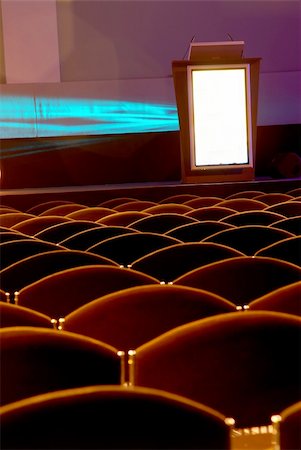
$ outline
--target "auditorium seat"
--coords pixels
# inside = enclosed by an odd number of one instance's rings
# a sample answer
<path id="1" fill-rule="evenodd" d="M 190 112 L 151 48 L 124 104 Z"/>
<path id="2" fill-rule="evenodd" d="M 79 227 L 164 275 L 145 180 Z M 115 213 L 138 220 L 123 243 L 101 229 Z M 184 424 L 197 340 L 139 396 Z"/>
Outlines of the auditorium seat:
<path id="1" fill-rule="evenodd" d="M 301 236 L 296 236 L 294 235 L 284 239 L 271 244 L 259 250 L 255 254 L 255 256 L 265 256 L 282 260 L 290 262 L 301 267 Z"/>
<path id="2" fill-rule="evenodd" d="M 180 243 L 180 241 L 174 238 L 157 233 L 143 232 L 124 234 L 112 237 L 107 239 L 88 248 L 89 252 L 101 255 L 115 261 L 120 265 L 127 266 L 137 259 L 155 250 Z"/>
<path id="3" fill-rule="evenodd" d="M 21 222 L 10 228 L 28 235 L 34 235 L 48 227 L 61 223 L 69 222 L 72 220 L 63 216 L 42 216 L 44 217 L 37 216 Z"/>
<path id="4" fill-rule="evenodd" d="M 250 302 L 247 306 L 249 310 L 268 310 L 272 311 L 279 312 L 296 315 L 301 317 L 301 281 L 297 281 L 297 282 L 281 287 L 266 294 Z"/>
<path id="5" fill-rule="evenodd" d="M 188 224 L 182 225 L 171 230 L 165 233 L 165 235 L 173 237 L 180 240 L 184 242 L 198 242 L 209 236 L 214 234 L 219 231 L 232 228 L 235 226 L 221 221 L 211 220 L 204 220 Z"/>
<path id="6" fill-rule="evenodd" d="M 183 203 L 185 204 L 193 208 L 193 209 L 197 209 L 202 207 L 206 207 L 213 206 L 218 203 L 222 201 L 222 198 L 218 197 L 210 196 L 206 196 L 202 197 L 198 196 L 197 197 L 191 200 L 189 200 Z"/>
<path id="7" fill-rule="evenodd" d="M 53 243 L 47 242 L 38 239 L 28 238 L 24 239 L 5 242 L 1 243 L 0 246 L 1 259 L 0 264 L 0 270 L 2 270 L 14 263 L 29 256 L 40 253 L 50 251 L 56 251 L 62 249 L 62 247 L 58 246 Z"/>
<path id="8" fill-rule="evenodd" d="M 49 201 L 38 203 L 26 210 L 26 212 L 31 214 L 38 215 L 43 212 L 57 206 L 62 205 L 74 203 L 71 201 L 54 199 Z"/>
<path id="9" fill-rule="evenodd" d="M 272 415 L 300 399 L 300 344 L 301 318 L 292 315 L 263 311 L 249 311 L 222 314 L 199 320 L 178 327 L 160 336 L 130 352 L 131 364 L 131 382 L 136 385 L 166 390 L 202 403 L 221 412 L 226 416 L 233 417 L 237 428 L 268 425 Z"/>
<path id="10" fill-rule="evenodd" d="M 195 194 L 177 194 L 173 195 L 165 197 L 158 202 L 160 204 L 171 203 L 186 204 L 187 201 L 190 201 L 199 198 L 199 196 Z"/>
<path id="11" fill-rule="evenodd" d="M 267 204 L 268 205 L 272 205 L 278 203 L 284 202 L 294 198 L 293 196 L 285 193 L 281 193 L 277 192 L 278 193 L 273 192 L 275 193 L 263 193 L 254 198 Z"/>
<path id="12" fill-rule="evenodd" d="M 171 213 L 180 214 L 184 214 L 192 210 L 193 210 L 193 208 L 189 206 L 182 203 L 163 203 L 161 204 L 157 204 L 157 205 L 146 208 L 144 211 L 151 214 L 156 214 L 167 213 L 167 214 Z"/>
<path id="13" fill-rule="evenodd" d="M 301 196 L 301 188 L 294 188 L 296 189 L 292 189 L 288 191 L 287 192 L 288 195 L 293 195 L 291 196 L 296 197 Z"/>
<path id="14" fill-rule="evenodd" d="M 134 233 L 139 231 L 129 228 L 131 227 L 117 226 L 108 226 L 103 226 L 86 230 L 81 231 L 67 238 L 60 242 L 60 244 L 67 248 L 77 250 L 86 250 L 94 245 L 107 239 L 116 236 L 126 234 Z"/>
<path id="15" fill-rule="evenodd" d="M 22 212 L 14 208 L 2 205 L 0 207 L 0 215 L 8 213 L 15 213 Z"/>
<path id="16" fill-rule="evenodd" d="M 243 211 L 260 210 L 264 209 L 267 205 L 263 202 L 259 201 L 252 198 L 232 198 L 230 199 L 226 199 L 216 205 L 217 206 L 225 207 L 228 208 L 232 209 L 236 211 Z"/>
<path id="17" fill-rule="evenodd" d="M 31 238 L 31 236 L 26 235 L 22 233 L 16 232 L 12 231 L 6 232 L 0 232 L 0 245 L 6 242 L 9 242 L 18 240 L 22 240 L 27 239 L 27 240 Z M 34 241 L 34 238 L 33 239 Z"/>
<path id="18" fill-rule="evenodd" d="M 286 217 L 288 217 L 301 216 L 301 202 L 297 201 L 289 200 L 291 201 L 286 201 L 281 203 L 277 203 L 267 207 L 266 210 L 278 213 Z"/>
<path id="19" fill-rule="evenodd" d="M 114 213 L 114 210 L 109 208 L 101 207 L 86 207 L 82 209 L 70 213 L 66 216 L 74 220 L 85 220 L 95 222 L 102 218 Z"/>
<path id="20" fill-rule="evenodd" d="M 118 267 L 102 265 L 90 265 L 86 266 L 75 267 L 51 274 L 21 289 L 15 296 L 15 303 L 41 312 L 55 319 L 63 317 L 83 305 L 97 298 L 112 292 L 131 287 L 148 284 L 159 284 L 158 280 L 145 274 L 132 270 Z"/>
<path id="21" fill-rule="evenodd" d="M 207 290 L 223 297 L 238 305 L 243 305 L 272 291 L 281 287 L 301 280 L 301 268 L 288 262 L 266 257 L 256 257 L 246 256 L 244 257 L 237 257 L 215 262 L 191 271 L 175 279 L 173 283 L 177 285 L 184 285 Z"/>
<path id="22" fill-rule="evenodd" d="M 136 201 L 138 200 L 137 198 L 127 197 L 114 197 L 107 200 L 97 204 L 97 206 L 109 208 L 115 209 L 115 206 L 132 201 Z"/>
<path id="23" fill-rule="evenodd" d="M 94 228 L 100 227 L 102 225 L 89 221 L 72 220 L 72 221 L 51 226 L 35 234 L 35 237 L 49 242 L 58 243 L 63 240 L 81 231 Z"/>
<path id="24" fill-rule="evenodd" d="M 103 218 L 98 220 L 97 223 L 102 224 L 108 226 L 131 226 L 131 223 L 135 222 L 136 220 L 150 216 L 151 215 L 147 213 L 142 211 L 128 211 L 118 212 L 118 211 L 113 214 L 106 216 Z"/>
<path id="25" fill-rule="evenodd" d="M 1 405 L 3 405 L 40 394 L 57 390 L 84 386 L 106 384 L 121 384 L 121 358 L 115 348 L 96 340 L 66 332 L 61 334 L 57 330 L 35 327 L 8 327 L 0 330 L 2 364 L 1 365 Z"/>
<path id="26" fill-rule="evenodd" d="M 297 401 L 281 411 L 276 415 L 271 418 L 274 423 L 275 431 L 275 439 L 277 447 L 283 450 L 299 450 L 301 447 L 301 431 L 300 427 L 301 421 L 301 401 Z"/>
<path id="27" fill-rule="evenodd" d="M 253 225 L 258 225 L 267 226 L 275 222 L 285 218 L 285 217 L 279 214 L 268 211 L 262 210 L 249 211 L 237 212 L 234 214 L 221 219 L 220 223 L 221 222 L 229 224 L 236 226 Z"/>
<path id="28" fill-rule="evenodd" d="M 18 233 L 17 232 L 16 230 L 13 230 L 9 227 L 5 227 L 0 225 L 0 233 L 14 232 Z"/>
<path id="29" fill-rule="evenodd" d="M 54 328 L 54 324 L 49 316 L 43 314 L 28 308 L 23 307 L 9 303 L 0 302 L 0 328 L 21 326 Z"/>
<path id="30" fill-rule="evenodd" d="M 12 294 L 13 292 L 17 291 L 30 284 L 44 277 L 57 272 L 74 267 L 90 265 L 107 265 L 118 266 L 117 263 L 109 259 L 89 252 L 74 250 L 69 250 L 65 250 L 49 251 L 33 255 L 16 262 L 13 264 L 0 271 L 1 284 L 4 289 Z"/>
<path id="31" fill-rule="evenodd" d="M 225 197 L 225 200 L 240 198 L 247 198 L 251 199 L 255 198 L 260 195 L 265 193 L 263 191 L 253 190 L 242 190 L 229 195 Z"/>
<path id="32" fill-rule="evenodd" d="M 217 221 L 232 214 L 236 212 L 234 209 L 231 209 L 227 207 L 223 207 L 214 205 L 209 207 L 203 206 L 195 209 L 185 215 L 186 217 L 190 217 L 195 219 L 199 221 L 206 221 L 210 220 L 210 221 L 214 220 Z"/>
<path id="33" fill-rule="evenodd" d="M 214 242 L 231 247 L 249 256 L 251 256 L 264 247 L 289 237 L 294 237 L 293 234 L 286 231 L 261 225 L 245 225 L 243 226 L 239 226 L 230 229 L 222 230 L 214 234 L 203 239 L 202 242 Z"/>
<path id="34" fill-rule="evenodd" d="M 197 219 L 192 218 L 182 214 L 176 213 L 159 213 L 157 214 L 153 214 L 135 221 L 130 224 L 130 227 L 142 232 L 148 232 L 164 234 L 168 231 L 181 225 L 197 222 Z"/>
<path id="35" fill-rule="evenodd" d="M 115 386 L 96 386 L 68 389 L 37 396 L 31 399 L 5 406 L 1 415 L 3 449 L 51 449 L 55 450 L 76 449 L 140 449 L 168 449 L 229 450 L 231 421 L 218 412 L 206 406 L 167 392 L 151 388 Z"/>
<path id="36" fill-rule="evenodd" d="M 134 269 L 147 274 L 165 282 L 170 282 L 190 271 L 197 268 L 213 262 L 240 256 L 245 256 L 243 253 L 230 247 L 212 242 L 194 242 L 192 243 L 179 243 L 163 248 L 161 248 L 147 254 L 132 262 L 131 267 Z"/>
<path id="37" fill-rule="evenodd" d="M 113 210 L 121 212 L 126 211 L 141 211 L 152 206 L 156 206 L 157 204 L 156 202 L 144 200 L 139 200 L 133 201 L 132 199 L 132 201 L 115 206 Z"/>
<path id="38" fill-rule="evenodd" d="M 121 350 L 126 351 L 137 347 L 175 327 L 205 317 L 222 313 L 234 312 L 237 308 L 234 304 L 214 294 L 193 288 L 181 286 L 165 285 L 157 285 L 153 284 L 130 288 L 111 293 L 93 301 L 68 314 L 61 323 L 62 329 L 72 332 L 82 334 L 107 343 Z"/>
<path id="39" fill-rule="evenodd" d="M 296 235 L 301 235 L 301 214 L 297 216 L 289 217 L 275 222 L 269 226 L 282 229 L 292 233 Z"/>
<path id="40" fill-rule="evenodd" d="M 12 212 L 10 213 L 6 213 L 0 214 L 0 224 L 1 226 L 9 228 L 13 226 L 18 223 L 28 219 L 34 217 L 34 215 L 28 213 L 20 212 Z"/>
<path id="41" fill-rule="evenodd" d="M 86 208 L 86 206 L 81 204 L 73 203 L 65 203 L 67 204 L 63 204 L 49 208 L 39 214 L 40 217 L 52 215 L 56 215 L 65 216 L 71 212 Z"/>

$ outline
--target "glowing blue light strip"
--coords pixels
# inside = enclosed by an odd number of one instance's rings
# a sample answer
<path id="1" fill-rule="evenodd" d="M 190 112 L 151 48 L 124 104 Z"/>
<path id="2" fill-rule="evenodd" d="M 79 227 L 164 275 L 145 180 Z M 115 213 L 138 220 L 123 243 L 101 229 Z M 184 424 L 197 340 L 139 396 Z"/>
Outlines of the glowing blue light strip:
<path id="1" fill-rule="evenodd" d="M 156 104 L 137 102 L 91 99 L 80 99 L 39 97 L 35 98 L 27 97 L 3 96 L 1 101 L 0 112 L 1 129 L 0 138 L 63 136 L 90 134 L 96 135 L 101 134 L 114 134 L 135 133 L 157 131 L 175 131 L 179 129 L 179 124 L 177 110 L 174 105 Z"/>

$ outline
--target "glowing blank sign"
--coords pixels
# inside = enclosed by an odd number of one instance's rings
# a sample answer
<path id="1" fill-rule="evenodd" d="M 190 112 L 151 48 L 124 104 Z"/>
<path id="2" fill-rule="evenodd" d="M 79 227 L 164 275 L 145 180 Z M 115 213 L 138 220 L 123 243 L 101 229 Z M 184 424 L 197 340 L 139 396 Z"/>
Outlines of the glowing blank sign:
<path id="1" fill-rule="evenodd" d="M 249 100 L 247 86 L 247 66 L 238 68 L 205 68 L 191 69 L 189 88 L 191 157 L 191 168 L 195 168 L 226 165 L 231 166 L 241 165 L 250 166 L 251 139 L 250 130 L 250 115 L 248 107 Z"/>

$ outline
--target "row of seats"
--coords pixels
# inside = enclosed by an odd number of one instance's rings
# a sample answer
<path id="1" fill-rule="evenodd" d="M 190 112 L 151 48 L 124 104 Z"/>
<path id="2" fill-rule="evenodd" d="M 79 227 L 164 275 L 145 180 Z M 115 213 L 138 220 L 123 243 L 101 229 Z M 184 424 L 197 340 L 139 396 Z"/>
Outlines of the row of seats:
<path id="1" fill-rule="evenodd" d="M 2 363 L 1 367 L 2 399 L 5 426 L 5 412 L 24 404 L 24 399 L 38 406 L 40 399 L 35 400 L 34 396 L 59 391 L 77 388 L 88 386 L 121 386 L 130 390 L 143 387 L 178 396 L 203 406 L 219 414 L 231 424 L 239 428 L 271 423 L 271 416 L 281 415 L 283 410 L 293 405 L 299 394 L 300 386 L 299 347 L 301 319 L 291 315 L 271 312 L 250 311 L 246 313 L 228 313 L 194 321 L 171 330 L 128 352 L 128 383 L 124 353 L 102 342 L 73 333 L 32 327 L 9 327 L 1 330 L 1 343 Z"/>
<path id="2" fill-rule="evenodd" d="M 91 301 L 111 293 L 132 287 L 150 285 L 162 285 L 184 286 L 208 291 L 223 298 L 240 307 L 244 306 L 270 292 L 287 285 L 301 281 L 301 267 L 290 263 L 272 258 L 239 256 L 225 259 L 202 266 L 189 271 L 167 283 L 163 283 L 153 276 L 137 270 L 109 265 L 88 264 L 55 272 L 21 288 L 19 291 L 15 291 L 12 302 L 38 311 L 56 319 L 60 318 Z M 7 301 L 9 294 L 5 293 L 3 300 Z"/>
<path id="3" fill-rule="evenodd" d="M 70 389 L 42 395 L 2 408 L 1 421 L 4 431 L 2 438 L 2 449 L 42 449 L 46 448 L 59 449 L 170 449 L 228 450 L 232 441 L 229 437 L 232 421 L 204 405 L 198 404 L 170 393 L 149 388 L 136 387 L 129 389 L 115 386 L 91 387 Z M 274 447 L 289 450 L 300 448 L 300 426 L 301 402 L 297 402 L 272 418 L 275 422 L 274 429 Z"/>
<path id="4" fill-rule="evenodd" d="M 162 333 L 142 343 L 134 348 L 125 353 L 117 348 L 102 341 L 64 329 L 60 331 L 37 327 L 7 327 L 1 329 L 1 379 L 2 387 L 1 404 L 8 404 L 31 396 L 56 390 L 90 385 L 127 384 L 166 390 L 204 404 L 223 413 L 226 417 L 233 417 L 238 427 L 250 427 L 268 423 L 270 417 L 298 399 L 300 388 L 300 365 L 299 354 L 301 323 L 300 317 L 282 313 L 263 311 L 230 312 L 190 321 Z M 129 359 L 127 367 L 126 353 Z"/>
<path id="5" fill-rule="evenodd" d="M 279 312 L 301 316 L 301 304 L 300 300 L 301 280 L 269 292 L 242 306 L 237 305 L 221 296 L 206 290 L 182 285 L 168 285 L 148 284 L 117 290 L 89 301 L 75 309 L 71 309 L 72 299 L 67 299 L 67 306 L 63 306 L 61 310 L 69 308 L 69 312 L 61 315 L 49 314 L 38 310 L 50 309 L 51 305 L 46 304 L 39 307 L 38 300 L 41 296 L 41 290 L 36 296 L 36 305 L 28 306 L 5 303 L 5 294 L 0 304 L 1 322 L 1 327 L 25 325 L 64 329 L 86 335 L 108 343 L 122 350 L 128 350 L 135 347 L 176 326 L 195 320 L 219 314 L 238 311 L 270 311 Z M 54 294 L 50 287 L 49 304 L 53 298 L 54 305 L 64 302 L 64 295 Z"/>
<path id="6" fill-rule="evenodd" d="M 45 230 L 49 233 L 68 233 L 72 235 L 59 242 L 53 242 L 50 237 L 44 236 L 43 239 L 14 232 L 1 232 L 1 252 L 2 256 L 0 268 L 2 270 L 19 260 L 31 255 L 47 251 L 62 250 L 82 250 L 102 257 L 124 266 L 133 265 L 138 260 L 152 253 L 168 247 L 178 249 L 192 249 L 192 243 L 212 243 L 207 248 L 218 249 L 210 253 L 214 254 L 222 247 L 212 244 L 219 244 L 232 250 L 232 255 L 261 256 L 271 256 L 301 265 L 300 254 L 300 236 L 287 231 L 261 225 L 251 225 L 226 228 L 215 232 L 215 226 L 207 221 L 189 226 L 176 228 L 172 233 L 177 234 L 186 233 L 192 235 L 209 232 L 208 236 L 198 239 L 199 236 L 189 242 L 168 234 L 162 234 L 151 232 L 137 232 L 125 227 L 113 227 L 95 228 L 74 234 L 66 224 L 58 225 Z M 170 261 L 174 259 L 172 255 Z"/>
<path id="7" fill-rule="evenodd" d="M 159 202 L 129 198 L 115 198 L 94 207 L 60 200 L 37 205 L 26 211 L 15 211 L 9 206 L 0 208 L 1 291 L 0 295 L 2 370 L 1 383 L 3 392 L 1 422 L 4 428 L 3 448 L 60 448 L 217 448 L 238 450 L 238 431 L 266 425 L 271 431 L 269 446 L 280 439 L 282 448 L 296 442 L 296 418 L 300 417 L 299 393 L 300 317 L 301 268 L 300 249 L 301 192 L 295 190 L 285 194 L 254 191 L 241 192 L 223 199 L 186 194 L 164 198 Z M 78 431 L 70 438 L 71 429 L 59 425 L 69 413 Z M 120 432 L 112 434 L 112 415 Z M 166 426 L 165 414 L 175 421 L 173 426 Z M 90 417 L 97 412 L 100 418 L 98 425 Z M 35 420 L 40 433 L 32 432 Z M 99 422 L 105 429 L 99 436 Z M 114 410 L 116 402 L 119 406 L 118 415 Z M 17 430 L 24 430 L 22 440 Z M 105 410 L 110 411 L 104 419 Z"/>

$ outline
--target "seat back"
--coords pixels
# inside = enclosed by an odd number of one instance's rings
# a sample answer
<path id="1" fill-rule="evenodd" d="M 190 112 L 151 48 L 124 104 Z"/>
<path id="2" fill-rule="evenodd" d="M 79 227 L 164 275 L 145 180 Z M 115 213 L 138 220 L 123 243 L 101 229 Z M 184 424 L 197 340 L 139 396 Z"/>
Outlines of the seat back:
<path id="1" fill-rule="evenodd" d="M 265 256 L 282 260 L 290 262 L 296 265 L 301 266 L 301 236 L 292 236 L 276 242 L 265 247 L 256 252 L 255 255 L 260 256 Z"/>
<path id="2" fill-rule="evenodd" d="M 35 449 L 48 448 L 57 449 L 171 449 L 228 450 L 230 429 L 223 415 L 207 407 L 159 390 L 135 387 L 130 389 L 116 386 L 98 386 L 89 388 L 71 389 L 35 397 L 31 401 L 15 403 L 4 408 L 1 419 L 3 448 L 10 449 L 30 448 Z"/>
<path id="3" fill-rule="evenodd" d="M 101 225 L 88 221 L 72 220 L 67 222 L 51 226 L 39 232 L 35 236 L 38 238 L 49 242 L 58 243 L 62 241 L 68 237 L 81 231 L 93 228 L 99 227 Z"/>
<path id="4" fill-rule="evenodd" d="M 90 265 L 107 265 L 118 266 L 118 264 L 107 258 L 103 257 L 87 252 L 75 250 L 69 250 L 65 250 L 49 251 L 33 255 L 16 262 L 13 264 L 0 271 L 1 283 L 2 287 L 7 291 L 11 293 L 18 291 L 26 286 L 35 282 L 44 277 L 54 273 L 74 267 Z"/>
<path id="5" fill-rule="evenodd" d="M 214 242 L 231 247 L 247 255 L 253 255 L 262 248 L 286 238 L 295 236 L 294 235 L 286 231 L 262 225 L 247 225 L 243 226 L 240 226 L 226 230 L 220 231 L 204 239 L 203 242 Z"/>
<path id="6" fill-rule="evenodd" d="M 21 289 L 16 295 L 15 300 L 19 305 L 32 308 L 49 316 L 52 318 L 57 319 L 66 315 L 85 304 L 97 298 L 112 292 L 131 287 L 148 284 L 159 284 L 158 280 L 145 274 L 132 270 L 113 266 L 101 265 L 89 265 L 71 268 L 51 274 Z"/>
<path id="7" fill-rule="evenodd" d="M 184 285 L 207 290 L 223 297 L 238 305 L 246 304 L 272 291 L 281 287 L 301 280 L 301 268 L 288 262 L 272 258 L 255 256 L 246 256 L 244 257 L 237 257 L 215 262 L 191 271 L 175 279 L 173 283 L 177 285 Z"/>
<path id="8" fill-rule="evenodd" d="M 176 278 L 192 270 L 210 263 L 217 261 L 235 257 L 244 256 L 244 254 L 233 248 L 211 242 L 195 242 L 193 243 L 180 243 L 156 250 L 143 256 L 132 263 L 131 267 L 134 269 L 152 276 L 164 282 L 171 282 Z"/>
<path id="9" fill-rule="evenodd" d="M 99 227 L 86 230 L 82 231 L 71 236 L 60 242 L 60 244 L 67 248 L 77 250 L 86 250 L 94 245 L 112 237 L 124 234 L 130 234 L 136 231 L 128 227 L 116 226 L 108 226 Z"/>
<path id="10" fill-rule="evenodd" d="M 95 300 L 68 314 L 62 323 L 63 329 L 69 331 L 85 335 L 105 342 L 121 350 L 126 351 L 137 347 L 165 332 L 180 325 L 202 318 L 221 313 L 233 312 L 237 309 L 234 304 L 220 297 L 209 292 L 183 286 L 163 285 L 157 285 L 153 284 L 125 289 L 107 295 Z"/>
<path id="11" fill-rule="evenodd" d="M 184 242 L 198 242 L 207 237 L 219 231 L 231 228 L 233 228 L 233 225 L 214 220 L 202 220 L 204 221 L 195 222 L 191 224 L 185 224 L 168 231 L 165 235 L 173 237 L 180 240 Z"/>
<path id="12" fill-rule="evenodd" d="M 140 257 L 158 249 L 163 248 L 179 243 L 180 241 L 174 238 L 162 235 L 158 233 L 142 232 L 138 233 L 134 232 L 129 234 L 124 234 L 112 237 L 105 240 L 88 248 L 88 251 L 106 257 L 115 261 L 120 265 L 127 266 Z"/>
<path id="13" fill-rule="evenodd" d="M 55 245 L 55 244 L 37 239 L 29 238 L 19 239 L 12 241 L 5 242 L 0 245 L 1 260 L 0 265 L 0 270 L 2 270 L 14 263 L 34 254 L 39 254 L 44 252 L 55 251 L 62 249 L 63 248 Z"/>
<path id="14" fill-rule="evenodd" d="M 133 369 L 131 379 L 134 384 L 166 390 L 205 404 L 235 419 L 235 424 L 238 428 L 258 426 L 269 424 L 271 415 L 300 399 L 300 343 L 301 319 L 292 315 L 262 311 L 250 311 L 223 314 L 203 319 L 181 326 L 162 335 L 138 348 L 131 365 Z"/>
<path id="15" fill-rule="evenodd" d="M 196 222 L 197 220 L 191 217 L 178 213 L 161 213 L 149 215 L 133 222 L 129 225 L 136 230 L 143 232 L 149 232 L 163 234 L 172 229 L 181 225 Z"/>
<path id="16" fill-rule="evenodd" d="M 23 307 L 9 303 L 0 302 L 0 327 L 2 328 L 18 326 L 24 326 L 54 328 L 54 324 L 51 320 L 51 318 L 43 314 L 37 312 L 31 309 Z"/>
<path id="17" fill-rule="evenodd" d="M 301 316 L 301 281 L 287 285 L 268 293 L 265 295 L 250 302 L 247 309 L 254 310 L 266 310 L 275 311 Z"/>
<path id="18" fill-rule="evenodd" d="M 7 404 L 36 395 L 57 390 L 84 386 L 104 384 L 121 384 L 121 359 L 116 349 L 101 342 L 71 333 L 60 333 L 56 330 L 49 330 L 45 328 L 23 327 L 11 327 L 0 329 L 1 347 L 1 404 Z"/>

